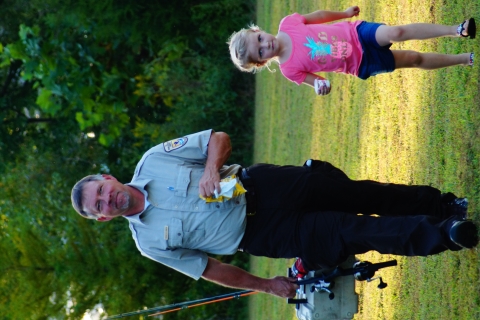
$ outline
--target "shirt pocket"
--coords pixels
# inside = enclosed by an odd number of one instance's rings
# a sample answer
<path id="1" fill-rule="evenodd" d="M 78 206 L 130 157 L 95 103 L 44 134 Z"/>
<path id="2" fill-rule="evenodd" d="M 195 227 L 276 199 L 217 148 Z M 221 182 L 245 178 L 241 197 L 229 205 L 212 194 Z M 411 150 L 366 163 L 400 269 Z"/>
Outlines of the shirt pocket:
<path id="1" fill-rule="evenodd" d="M 185 231 L 184 229 L 184 235 L 183 244 L 189 248 L 195 248 L 199 243 L 205 239 L 205 228 L 203 223 L 199 225 L 198 225 L 196 229 L 195 230 L 191 230 Z"/>
<path id="2" fill-rule="evenodd" d="M 179 175 L 178 173 L 175 189 L 175 196 L 180 197 L 187 197 L 187 192 L 189 185 L 191 181 L 191 173 L 192 169 L 184 166 L 179 166 Z"/>
<path id="3" fill-rule="evenodd" d="M 175 248 L 182 247 L 184 233 L 183 235 L 183 221 L 180 219 L 175 218 L 171 218 L 170 222 L 168 226 L 165 226 L 166 230 L 164 230 L 166 241 L 167 239 L 168 248 L 171 249 Z"/>
<path id="4" fill-rule="evenodd" d="M 204 240 L 205 236 L 205 230 L 203 224 L 200 225 L 198 229 L 185 231 L 183 221 L 180 219 L 175 218 L 171 218 L 168 226 L 165 226 L 166 230 L 165 230 L 166 239 L 168 245 L 168 249 L 183 248 L 195 248 L 200 241 Z"/>

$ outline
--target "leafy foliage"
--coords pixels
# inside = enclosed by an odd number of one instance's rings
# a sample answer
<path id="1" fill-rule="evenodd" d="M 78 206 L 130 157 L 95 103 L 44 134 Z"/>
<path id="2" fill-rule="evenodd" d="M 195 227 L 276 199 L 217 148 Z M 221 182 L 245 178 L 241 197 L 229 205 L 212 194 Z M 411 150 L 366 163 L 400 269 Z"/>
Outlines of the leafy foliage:
<path id="1" fill-rule="evenodd" d="M 69 121 L 76 121 L 81 131 L 94 130 L 101 144 L 107 147 L 122 138 L 130 130 L 138 140 L 150 135 L 144 129 L 157 125 L 158 136 L 169 137 L 213 125 L 234 129 L 233 122 L 250 122 L 251 115 L 252 95 L 234 80 L 224 41 L 228 36 L 228 30 L 232 30 L 232 23 L 246 17 L 232 13 L 239 10 L 238 1 L 225 0 L 211 3 L 181 2 L 166 2 L 161 4 L 148 2 L 140 6 L 126 0 L 123 7 L 118 7 L 118 3 L 87 1 L 80 4 L 56 1 L 38 4 L 43 10 L 43 15 L 31 26 L 20 24 L 19 39 L 6 45 L 1 55 L 1 64 L 5 73 L 16 74 L 17 81 L 38 91 L 35 101 L 38 114 L 50 118 L 65 118 Z M 146 24 L 126 24 L 121 20 L 133 16 L 146 20 Z M 168 23 L 159 25 L 158 17 L 151 17 L 150 12 L 157 12 Z M 187 126 L 184 122 L 186 113 L 191 114 L 189 119 L 201 117 Z M 231 113 L 224 110 L 232 110 L 240 102 L 242 106 L 241 111 Z M 17 113 L 23 106 L 17 104 Z M 175 111 L 186 108 L 188 112 Z M 208 17 L 210 24 L 203 23 Z M 18 114 L 8 118 L 19 118 Z"/>
<path id="2" fill-rule="evenodd" d="M 2 9 L 5 17 L 0 23 L 0 200 L 0 313 L 4 319 L 77 319 L 100 302 L 110 315 L 133 310 L 224 293 L 230 290 L 202 281 L 197 283 L 174 271 L 142 257 L 136 248 L 123 219 L 103 224 L 85 220 L 73 213 L 69 199 L 70 188 L 80 177 L 97 172 L 112 173 L 123 182 L 130 179 L 135 165 L 145 150 L 158 143 L 181 135 L 209 128 L 230 133 L 234 147 L 232 162 L 251 163 L 253 84 L 246 76 L 237 74 L 229 59 L 225 42 L 231 32 L 251 20 L 253 3 L 228 0 L 208 1 L 113 1 L 5 0 Z M 243 301 L 234 302 L 166 316 L 165 319 L 227 319 L 242 318 L 242 313 L 237 310 Z M 245 267 L 246 257 L 221 257 L 224 261 Z M 24 308 L 33 303 L 35 308 Z"/>

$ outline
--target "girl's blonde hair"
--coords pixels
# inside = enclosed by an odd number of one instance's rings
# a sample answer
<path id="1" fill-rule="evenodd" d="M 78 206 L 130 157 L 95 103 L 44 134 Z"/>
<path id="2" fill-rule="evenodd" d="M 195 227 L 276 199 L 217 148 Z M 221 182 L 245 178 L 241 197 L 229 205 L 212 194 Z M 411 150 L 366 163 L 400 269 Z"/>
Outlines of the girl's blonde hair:
<path id="1" fill-rule="evenodd" d="M 249 33 L 257 32 L 261 31 L 261 28 L 254 24 L 250 24 L 247 28 L 243 28 L 237 32 L 234 32 L 229 38 L 227 42 L 229 48 L 231 59 L 235 66 L 242 71 L 255 73 L 270 65 L 272 59 L 263 62 L 253 61 L 250 58 L 247 54 L 247 37 Z"/>

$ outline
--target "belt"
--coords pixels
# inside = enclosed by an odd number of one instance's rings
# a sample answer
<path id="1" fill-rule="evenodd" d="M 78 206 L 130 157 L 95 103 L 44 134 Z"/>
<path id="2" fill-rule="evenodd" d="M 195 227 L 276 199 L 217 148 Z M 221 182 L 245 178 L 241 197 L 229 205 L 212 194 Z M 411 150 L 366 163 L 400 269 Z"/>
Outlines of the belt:
<path id="1" fill-rule="evenodd" d="M 256 207 L 257 202 L 255 190 L 253 182 L 253 180 L 248 174 L 248 169 L 244 168 L 242 168 L 238 175 L 240 180 L 241 181 L 243 186 L 247 191 L 245 194 L 246 202 L 247 203 L 246 208 L 247 216 L 250 216 L 255 214 L 257 205 Z"/>
<path id="2" fill-rule="evenodd" d="M 247 204 L 246 206 L 247 218 L 251 216 L 255 215 L 257 202 L 255 190 L 252 178 L 248 174 L 248 169 L 242 167 L 241 172 L 239 169 L 238 175 L 239 179 L 246 190 L 245 196 Z M 237 250 L 243 252 L 245 247 L 244 239 L 245 241 L 245 234 L 241 241 Z"/>

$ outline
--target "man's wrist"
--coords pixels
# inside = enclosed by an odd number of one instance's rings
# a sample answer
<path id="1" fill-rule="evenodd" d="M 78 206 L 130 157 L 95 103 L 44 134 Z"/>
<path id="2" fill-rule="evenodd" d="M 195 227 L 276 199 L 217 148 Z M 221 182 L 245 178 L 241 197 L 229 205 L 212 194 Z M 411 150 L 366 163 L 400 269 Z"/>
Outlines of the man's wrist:
<path id="1" fill-rule="evenodd" d="M 210 175 L 220 174 L 219 173 L 219 169 L 216 165 L 212 164 L 210 165 L 206 165 L 205 168 L 204 172 Z"/>
<path id="2" fill-rule="evenodd" d="M 258 282 L 259 286 L 259 291 L 263 291 L 264 293 L 273 294 L 274 294 L 274 292 L 273 279 L 271 279 L 259 278 L 262 279 Z"/>

